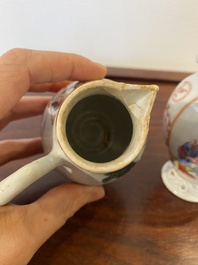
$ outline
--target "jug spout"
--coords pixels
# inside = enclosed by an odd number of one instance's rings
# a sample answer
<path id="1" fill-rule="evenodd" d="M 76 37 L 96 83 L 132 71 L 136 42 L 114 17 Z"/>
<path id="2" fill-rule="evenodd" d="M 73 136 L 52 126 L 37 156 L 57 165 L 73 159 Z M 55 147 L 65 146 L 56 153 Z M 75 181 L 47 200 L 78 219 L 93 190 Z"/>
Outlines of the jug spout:
<path id="1" fill-rule="evenodd" d="M 149 121 L 150 114 L 154 103 L 157 92 L 160 88 L 156 85 L 135 85 L 127 84 L 123 90 L 122 90 L 121 94 L 123 102 L 126 104 L 134 119 L 145 120 L 147 119 Z"/>
<path id="2" fill-rule="evenodd" d="M 117 86 L 116 97 L 117 95 L 120 99 L 126 106 L 130 114 L 133 126 L 132 140 L 129 146 L 126 151 L 126 153 L 133 163 L 135 163 L 141 158 L 146 142 L 148 134 L 151 112 L 155 99 L 157 92 L 160 88 L 156 85 L 147 85 L 125 84 L 120 84 L 120 86 Z"/>

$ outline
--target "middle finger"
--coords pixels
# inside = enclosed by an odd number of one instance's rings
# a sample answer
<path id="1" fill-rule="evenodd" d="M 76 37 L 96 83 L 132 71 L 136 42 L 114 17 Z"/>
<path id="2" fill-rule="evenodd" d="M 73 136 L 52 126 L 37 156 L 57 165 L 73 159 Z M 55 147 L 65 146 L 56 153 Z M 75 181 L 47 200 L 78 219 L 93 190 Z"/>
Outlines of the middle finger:
<path id="1" fill-rule="evenodd" d="M 30 90 L 28 91 L 35 92 L 57 92 L 61 89 L 66 87 L 72 82 L 70 81 L 65 80 L 65 81 L 53 83 L 38 84 L 34 84 L 30 86 Z"/>
<path id="2" fill-rule="evenodd" d="M 8 123 L 14 120 L 16 120 L 30 117 L 42 114 L 49 101 L 51 100 L 51 97 L 49 96 L 24 96 L 13 108 L 0 122 L 0 129 L 4 128 Z"/>
<path id="3" fill-rule="evenodd" d="M 43 150 L 41 140 L 40 138 L 30 138 L 32 139 L 28 139 L 6 140 L 0 141 L 0 151 L 1 149 L 0 156 L 0 166 L 10 161 L 17 159 L 19 159 L 35 155 L 43 152 Z"/>

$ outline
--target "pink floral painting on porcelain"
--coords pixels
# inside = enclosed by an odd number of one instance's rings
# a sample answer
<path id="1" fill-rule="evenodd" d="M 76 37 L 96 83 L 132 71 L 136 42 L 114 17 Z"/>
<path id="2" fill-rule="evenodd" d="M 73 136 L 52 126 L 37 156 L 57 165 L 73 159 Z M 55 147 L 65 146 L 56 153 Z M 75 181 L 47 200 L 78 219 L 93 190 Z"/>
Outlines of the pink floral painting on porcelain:
<path id="1" fill-rule="evenodd" d="M 198 202 L 198 72 L 187 77 L 179 83 L 171 95 L 164 110 L 163 123 L 163 128 L 165 139 L 169 152 L 170 160 L 166 162 L 162 168 L 162 179 L 168 190 L 181 199 L 191 202 Z"/>

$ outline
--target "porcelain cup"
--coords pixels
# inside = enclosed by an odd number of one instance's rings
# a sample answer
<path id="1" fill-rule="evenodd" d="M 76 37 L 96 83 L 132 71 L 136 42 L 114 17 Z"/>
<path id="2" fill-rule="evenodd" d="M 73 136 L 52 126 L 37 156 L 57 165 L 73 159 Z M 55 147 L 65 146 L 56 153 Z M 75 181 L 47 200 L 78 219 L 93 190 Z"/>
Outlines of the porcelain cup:
<path id="1" fill-rule="evenodd" d="M 116 82 L 111 80 L 104 79 L 82 83 L 75 82 L 58 92 L 48 105 L 43 115 L 42 130 L 42 138 L 45 155 L 42 157 L 21 168 L 0 182 L 0 205 L 6 204 L 27 187 L 47 173 L 55 169 L 71 180 L 78 183 L 90 185 L 101 185 L 117 179 L 125 174 L 140 158 L 143 152 L 149 128 L 150 115 L 158 88 L 156 85 L 134 85 Z"/>

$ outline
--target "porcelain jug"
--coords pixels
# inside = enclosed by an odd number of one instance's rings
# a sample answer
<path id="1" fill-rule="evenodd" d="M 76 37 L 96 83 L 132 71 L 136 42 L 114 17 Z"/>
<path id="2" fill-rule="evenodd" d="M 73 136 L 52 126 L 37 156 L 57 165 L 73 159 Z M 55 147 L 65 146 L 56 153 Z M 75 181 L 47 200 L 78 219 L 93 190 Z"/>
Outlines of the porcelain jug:
<path id="1" fill-rule="evenodd" d="M 158 88 L 156 85 L 137 85 L 127 84 L 106 79 L 82 83 L 80 82 L 75 82 L 58 92 L 48 105 L 43 115 L 42 130 L 42 138 L 45 155 L 18 170 L 11 175 L 0 182 L 0 205 L 6 204 L 27 187 L 34 182 L 50 171 L 56 169 L 62 174 L 71 180 L 78 183 L 90 185 L 101 185 L 112 181 L 122 176 L 131 169 L 140 158 L 143 152 L 148 134 L 150 117 L 151 112 Z"/>

